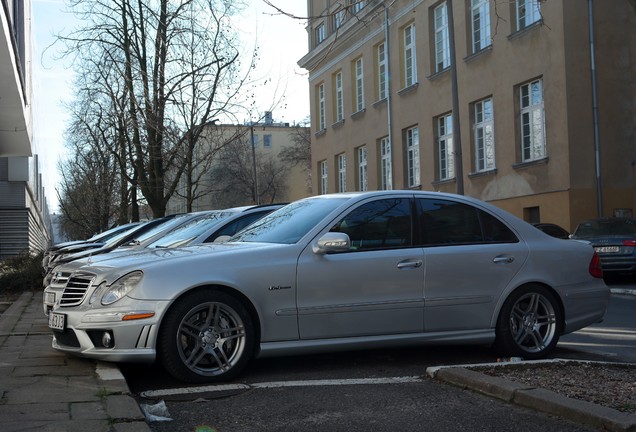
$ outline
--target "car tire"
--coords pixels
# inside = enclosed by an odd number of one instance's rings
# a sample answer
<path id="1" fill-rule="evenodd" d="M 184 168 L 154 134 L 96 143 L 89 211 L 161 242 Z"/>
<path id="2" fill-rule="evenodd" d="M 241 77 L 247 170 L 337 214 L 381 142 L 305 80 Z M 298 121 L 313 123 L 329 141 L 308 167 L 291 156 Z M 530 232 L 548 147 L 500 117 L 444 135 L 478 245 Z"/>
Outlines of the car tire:
<path id="1" fill-rule="evenodd" d="M 233 296 L 219 291 L 208 290 L 193 292 L 178 300 L 167 313 L 161 325 L 158 342 L 158 356 L 165 370 L 179 380 L 196 383 L 224 381 L 236 377 L 253 357 L 255 342 L 255 333 L 252 320 L 245 306 Z"/>
<path id="2" fill-rule="evenodd" d="M 554 294 L 545 287 L 533 284 L 525 286 L 513 292 L 504 303 L 497 322 L 494 348 L 500 355 L 522 357 L 526 359 L 537 359 L 545 357 L 555 349 L 563 328 L 563 315 L 559 304 Z"/>

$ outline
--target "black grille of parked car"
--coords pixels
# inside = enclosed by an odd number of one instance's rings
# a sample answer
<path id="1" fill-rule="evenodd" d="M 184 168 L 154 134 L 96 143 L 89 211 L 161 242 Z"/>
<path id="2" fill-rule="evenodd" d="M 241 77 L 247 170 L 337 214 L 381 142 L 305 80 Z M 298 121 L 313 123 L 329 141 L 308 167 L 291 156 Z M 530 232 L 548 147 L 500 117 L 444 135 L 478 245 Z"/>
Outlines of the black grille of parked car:
<path id="1" fill-rule="evenodd" d="M 90 285 L 94 279 L 94 275 L 84 274 L 73 275 L 69 280 L 64 290 L 60 302 L 60 306 L 65 307 L 77 306 L 82 302 Z"/>

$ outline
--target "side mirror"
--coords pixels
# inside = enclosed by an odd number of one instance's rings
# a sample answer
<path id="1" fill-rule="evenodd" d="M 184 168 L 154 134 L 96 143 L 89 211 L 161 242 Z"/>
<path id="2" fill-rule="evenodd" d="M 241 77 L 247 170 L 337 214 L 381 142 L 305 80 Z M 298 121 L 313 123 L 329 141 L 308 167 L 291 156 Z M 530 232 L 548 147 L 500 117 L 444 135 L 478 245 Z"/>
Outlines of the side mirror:
<path id="1" fill-rule="evenodd" d="M 223 243 L 228 241 L 231 237 L 232 236 L 226 235 L 222 235 L 218 237 L 212 242 L 215 243 Z"/>
<path id="2" fill-rule="evenodd" d="M 328 232 L 318 239 L 316 243 L 312 247 L 313 252 L 316 254 L 324 254 L 350 251 L 350 239 L 347 234 L 339 232 Z"/>

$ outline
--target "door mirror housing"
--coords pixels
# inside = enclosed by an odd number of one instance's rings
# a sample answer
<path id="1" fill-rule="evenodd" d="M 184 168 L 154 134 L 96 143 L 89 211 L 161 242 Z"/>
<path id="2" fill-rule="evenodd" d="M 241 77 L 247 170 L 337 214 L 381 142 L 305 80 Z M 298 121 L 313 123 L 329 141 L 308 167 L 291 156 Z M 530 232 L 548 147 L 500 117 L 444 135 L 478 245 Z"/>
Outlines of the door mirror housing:
<path id="1" fill-rule="evenodd" d="M 318 239 L 316 243 L 312 247 L 313 252 L 316 254 L 327 254 L 332 253 L 345 252 L 350 250 L 350 239 L 347 234 L 339 232 L 328 232 Z"/>

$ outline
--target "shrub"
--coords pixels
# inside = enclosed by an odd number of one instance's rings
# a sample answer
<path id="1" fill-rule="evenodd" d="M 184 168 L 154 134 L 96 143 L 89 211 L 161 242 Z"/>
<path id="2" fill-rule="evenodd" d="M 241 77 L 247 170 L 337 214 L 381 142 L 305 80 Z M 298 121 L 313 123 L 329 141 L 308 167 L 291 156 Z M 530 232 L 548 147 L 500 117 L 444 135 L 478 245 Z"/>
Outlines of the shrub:
<path id="1" fill-rule="evenodd" d="M 22 253 L 22 254 L 12 257 L 0 261 L 0 294 L 7 294 L 33 290 L 42 287 L 42 280 L 43 280 L 41 263 L 43 254 L 32 255 L 28 253 Z"/>

